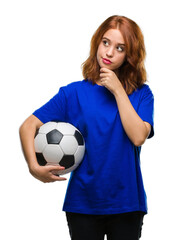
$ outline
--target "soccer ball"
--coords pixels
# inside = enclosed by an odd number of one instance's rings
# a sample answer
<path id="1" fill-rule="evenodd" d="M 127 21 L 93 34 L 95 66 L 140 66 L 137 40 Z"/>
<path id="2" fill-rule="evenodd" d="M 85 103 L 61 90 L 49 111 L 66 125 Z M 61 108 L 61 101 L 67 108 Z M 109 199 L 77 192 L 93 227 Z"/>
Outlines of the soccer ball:
<path id="1" fill-rule="evenodd" d="M 55 173 L 61 175 L 68 173 L 72 171 L 78 167 L 83 158 L 85 150 L 85 143 L 82 135 L 79 130 L 72 125 L 68 123 L 62 122 L 49 122 L 41 126 L 34 140 L 35 150 L 38 163 L 42 166 L 49 165 L 58 165 L 66 167 L 64 170 L 60 170 Z"/>

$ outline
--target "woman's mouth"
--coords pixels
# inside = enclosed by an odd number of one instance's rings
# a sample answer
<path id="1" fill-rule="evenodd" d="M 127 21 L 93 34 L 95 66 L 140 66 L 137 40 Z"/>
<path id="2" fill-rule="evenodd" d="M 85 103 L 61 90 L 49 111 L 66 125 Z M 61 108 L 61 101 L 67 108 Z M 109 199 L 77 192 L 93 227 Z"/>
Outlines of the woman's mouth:
<path id="1" fill-rule="evenodd" d="M 111 64 L 112 63 L 109 59 L 103 58 L 102 59 L 103 63 L 106 64 Z"/>

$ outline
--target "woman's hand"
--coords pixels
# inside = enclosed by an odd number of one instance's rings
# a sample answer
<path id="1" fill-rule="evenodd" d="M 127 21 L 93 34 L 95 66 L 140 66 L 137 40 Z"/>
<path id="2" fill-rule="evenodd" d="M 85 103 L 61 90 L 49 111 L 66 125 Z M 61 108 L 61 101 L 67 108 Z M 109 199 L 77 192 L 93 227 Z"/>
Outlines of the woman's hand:
<path id="1" fill-rule="evenodd" d="M 105 87 L 113 94 L 115 94 L 115 93 L 118 89 L 122 87 L 122 85 L 119 80 L 115 73 L 111 70 L 106 68 L 101 68 L 100 71 L 100 84 Z"/>
<path id="2" fill-rule="evenodd" d="M 55 173 L 59 171 L 57 170 L 64 170 L 65 168 L 61 166 L 57 165 L 57 166 L 52 165 L 42 166 L 36 165 L 38 166 L 35 166 L 29 169 L 31 174 L 37 179 L 45 183 L 59 181 L 67 180 L 67 179 L 63 177 L 58 177 L 60 176 L 53 174 Z"/>

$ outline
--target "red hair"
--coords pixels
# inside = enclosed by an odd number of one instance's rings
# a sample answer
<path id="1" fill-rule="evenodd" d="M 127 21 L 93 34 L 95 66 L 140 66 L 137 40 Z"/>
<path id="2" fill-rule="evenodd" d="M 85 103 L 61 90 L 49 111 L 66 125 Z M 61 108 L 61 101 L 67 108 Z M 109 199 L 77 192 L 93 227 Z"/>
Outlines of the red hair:
<path id="1" fill-rule="evenodd" d="M 100 43 L 106 31 L 110 29 L 118 29 L 121 33 L 124 39 L 125 43 L 126 54 L 126 58 L 123 64 L 119 68 L 116 73 L 124 88 L 127 94 L 131 94 L 135 90 L 146 82 L 146 72 L 144 62 L 146 54 L 143 35 L 138 25 L 132 20 L 128 18 L 123 16 L 119 16 L 115 15 L 110 17 L 103 22 L 96 31 L 91 39 L 91 43 L 90 54 L 88 58 L 82 65 L 82 71 L 84 78 L 89 80 L 95 83 L 99 78 L 100 71 L 100 67 L 97 61 L 97 50 Z"/>

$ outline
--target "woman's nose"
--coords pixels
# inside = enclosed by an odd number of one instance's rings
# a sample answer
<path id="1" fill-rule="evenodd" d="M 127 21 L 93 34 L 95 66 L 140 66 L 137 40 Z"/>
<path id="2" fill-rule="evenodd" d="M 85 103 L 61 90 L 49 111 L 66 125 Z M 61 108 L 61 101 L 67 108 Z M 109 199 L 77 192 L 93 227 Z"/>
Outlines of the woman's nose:
<path id="1" fill-rule="evenodd" d="M 114 52 L 113 48 L 108 48 L 110 49 L 107 49 L 106 55 L 109 57 L 113 57 L 114 53 Z"/>

